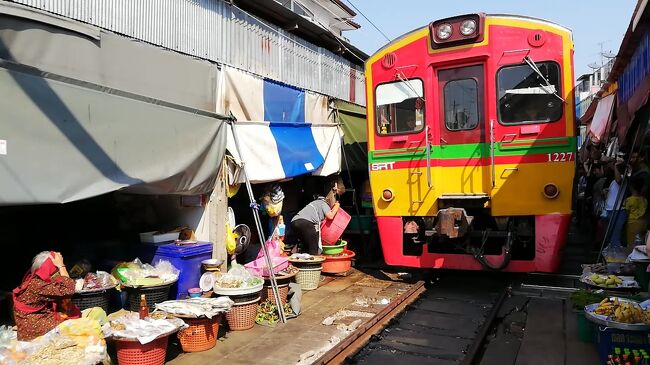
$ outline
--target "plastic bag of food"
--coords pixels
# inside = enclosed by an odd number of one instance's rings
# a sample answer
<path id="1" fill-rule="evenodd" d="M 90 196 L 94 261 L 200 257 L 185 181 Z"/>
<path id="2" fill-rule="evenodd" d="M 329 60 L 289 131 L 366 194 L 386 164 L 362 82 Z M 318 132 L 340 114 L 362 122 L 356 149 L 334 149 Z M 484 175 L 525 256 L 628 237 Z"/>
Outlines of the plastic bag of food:
<path id="1" fill-rule="evenodd" d="M 107 322 L 107 315 L 105 311 L 101 308 L 99 307 L 92 307 L 94 308 L 89 308 L 82 311 L 82 318 L 86 318 L 97 321 L 98 322 L 100 326 Z"/>
<path id="2" fill-rule="evenodd" d="M 97 271 L 97 276 L 99 280 L 100 284 L 102 288 L 106 288 L 114 286 L 116 284 L 113 277 L 108 273 L 104 271 Z"/>
<path id="3" fill-rule="evenodd" d="M 166 260 L 160 260 L 155 264 L 154 271 L 154 275 L 164 280 L 164 282 L 171 282 L 177 280 L 180 272 L 180 270 L 173 266 L 170 261 Z"/>
<path id="4" fill-rule="evenodd" d="M 57 326 L 61 334 L 67 336 L 93 336 L 99 338 L 102 336 L 101 327 L 98 321 L 87 317 L 82 318 L 66 320 Z"/>

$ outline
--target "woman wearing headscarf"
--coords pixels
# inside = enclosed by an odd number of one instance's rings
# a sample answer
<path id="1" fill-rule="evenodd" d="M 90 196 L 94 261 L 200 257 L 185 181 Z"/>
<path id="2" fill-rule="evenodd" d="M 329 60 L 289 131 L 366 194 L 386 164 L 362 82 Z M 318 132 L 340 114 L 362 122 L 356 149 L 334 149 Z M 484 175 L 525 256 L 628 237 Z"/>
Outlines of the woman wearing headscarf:
<path id="1" fill-rule="evenodd" d="M 69 276 L 60 253 L 45 250 L 34 257 L 30 270 L 25 276 L 21 285 L 13 291 L 14 313 L 17 329 L 18 340 L 28 341 L 47 333 L 67 318 L 75 317 L 80 314 L 77 308 L 72 305 L 65 309 L 65 298 L 71 297 L 75 291 L 75 282 Z M 60 311 L 66 311 L 65 315 Z"/>

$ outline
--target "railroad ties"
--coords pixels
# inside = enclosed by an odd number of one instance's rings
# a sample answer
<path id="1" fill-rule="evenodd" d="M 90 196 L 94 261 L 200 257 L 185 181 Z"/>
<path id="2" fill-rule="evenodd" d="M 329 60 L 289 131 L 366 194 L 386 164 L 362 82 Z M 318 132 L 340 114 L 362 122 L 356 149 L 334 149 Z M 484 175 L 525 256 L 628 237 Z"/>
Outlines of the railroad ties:
<path id="1" fill-rule="evenodd" d="M 446 275 L 431 283 L 425 293 L 411 305 L 367 345 L 352 358 L 347 363 L 362 364 L 380 364 L 384 363 L 413 365 L 422 364 L 448 364 L 471 363 L 475 356 L 482 348 L 483 340 L 491 325 L 492 320 L 505 296 L 508 279 L 499 274 L 469 272 L 460 274 Z"/>

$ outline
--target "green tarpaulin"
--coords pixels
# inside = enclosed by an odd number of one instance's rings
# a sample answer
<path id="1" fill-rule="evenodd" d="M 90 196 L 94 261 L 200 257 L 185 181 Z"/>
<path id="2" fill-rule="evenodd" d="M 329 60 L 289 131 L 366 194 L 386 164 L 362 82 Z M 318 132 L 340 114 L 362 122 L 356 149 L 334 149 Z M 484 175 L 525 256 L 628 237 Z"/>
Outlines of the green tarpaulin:
<path id="1" fill-rule="evenodd" d="M 335 100 L 334 105 L 337 124 L 340 123 L 344 133 L 344 150 L 348 165 L 349 170 L 360 170 L 367 171 L 368 167 L 367 152 L 367 139 L 366 116 L 366 111 L 365 107 L 339 100 Z M 343 168 L 347 167 L 343 163 Z"/>

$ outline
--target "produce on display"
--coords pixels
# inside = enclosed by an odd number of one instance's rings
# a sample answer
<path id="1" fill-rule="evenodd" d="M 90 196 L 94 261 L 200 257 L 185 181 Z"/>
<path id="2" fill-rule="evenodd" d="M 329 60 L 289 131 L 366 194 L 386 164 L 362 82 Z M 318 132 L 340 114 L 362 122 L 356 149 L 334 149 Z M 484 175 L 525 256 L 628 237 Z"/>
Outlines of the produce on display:
<path id="1" fill-rule="evenodd" d="M 98 271 L 95 273 L 88 272 L 84 278 L 76 279 L 75 282 L 75 292 L 80 293 L 99 290 L 112 288 L 116 286 L 117 280 L 113 276 L 106 272 L 102 271 Z"/>
<path id="2" fill-rule="evenodd" d="M 604 298 L 593 311 L 594 314 L 606 316 L 608 320 L 624 323 L 635 324 L 650 324 L 650 308 L 644 308 L 636 302 L 625 300 L 618 300 L 620 299 L 615 297 L 613 298 Z"/>
<path id="3" fill-rule="evenodd" d="M 116 266 L 112 271 L 112 275 L 119 280 L 122 284 L 133 287 L 146 286 L 154 286 L 172 283 L 179 279 L 178 278 L 180 271 L 167 260 L 160 260 L 153 266 L 149 264 L 142 263 L 137 257 L 133 262 L 123 263 Z"/>
<path id="4" fill-rule="evenodd" d="M 599 302 L 606 298 L 606 295 L 600 293 L 596 293 L 585 290 L 579 290 L 571 294 L 570 300 L 574 309 L 582 310 L 586 305 Z"/>
<path id="5" fill-rule="evenodd" d="M 174 300 L 166 301 L 161 303 L 155 304 L 156 311 L 160 311 L 179 316 L 194 318 L 204 317 L 211 318 L 224 312 L 228 312 L 234 303 L 229 297 L 218 297 L 216 298 L 194 298 L 183 300 Z M 156 313 L 155 311 L 152 315 Z"/>
<path id="6" fill-rule="evenodd" d="M 631 277 L 619 276 L 611 274 L 607 275 L 594 273 L 590 274 L 584 274 L 580 280 L 585 283 L 591 285 L 606 288 L 639 288 L 638 283 Z"/>
<path id="7" fill-rule="evenodd" d="M 137 340 L 142 344 L 148 343 L 159 337 L 171 334 L 182 328 L 188 327 L 183 320 L 176 318 L 155 319 L 150 316 L 140 321 L 138 313 L 129 313 L 115 319 L 111 320 L 101 328 L 106 338 L 110 337 L 129 340 Z"/>
<path id="8" fill-rule="evenodd" d="M 82 311 L 82 318 L 88 318 L 92 320 L 94 320 L 98 322 L 100 326 L 107 322 L 107 315 L 105 311 L 101 308 L 99 307 L 91 307 L 93 308 L 89 308 Z"/>
<path id="9" fill-rule="evenodd" d="M 217 278 L 214 286 L 215 290 L 221 289 L 244 288 L 251 288 L 262 285 L 264 281 L 261 277 L 254 276 L 247 271 L 243 266 L 234 263 L 230 270 L 225 274 L 219 275 Z"/>
<path id="10" fill-rule="evenodd" d="M 0 349 L 0 363 L 8 365 L 57 365 L 61 364 L 82 365 L 94 365 L 103 361 L 107 358 L 106 347 L 98 322 L 87 318 L 82 318 L 65 321 L 46 334 L 30 342 L 13 341 L 9 344 L 5 343 Z"/>
<path id="11" fill-rule="evenodd" d="M 277 304 L 269 299 L 259 304 L 255 322 L 259 324 L 266 324 L 273 325 L 279 321 L 279 316 Z M 285 315 L 289 317 L 290 316 L 296 316 L 289 304 L 285 303 L 283 306 Z"/>

